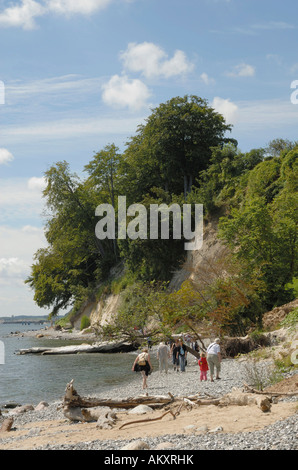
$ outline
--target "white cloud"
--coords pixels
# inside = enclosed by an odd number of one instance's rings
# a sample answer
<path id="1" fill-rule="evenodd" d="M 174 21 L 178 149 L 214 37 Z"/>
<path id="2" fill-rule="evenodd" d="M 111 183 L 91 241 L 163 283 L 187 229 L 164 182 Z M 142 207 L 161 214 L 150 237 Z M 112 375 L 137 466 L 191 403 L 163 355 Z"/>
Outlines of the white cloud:
<path id="1" fill-rule="evenodd" d="M 215 97 L 212 102 L 212 106 L 215 110 L 217 112 L 223 116 L 228 124 L 233 124 L 237 121 L 238 115 L 238 106 L 234 103 L 232 102 L 228 99 L 223 99 L 219 97 Z"/>
<path id="2" fill-rule="evenodd" d="M 2 278 L 6 279 L 7 278 L 21 278 L 25 276 L 28 271 L 28 267 L 26 263 L 22 260 L 18 258 L 14 257 L 10 258 L 0 258 L 0 279 Z"/>
<path id="3" fill-rule="evenodd" d="M 281 31 L 292 30 L 296 28 L 296 26 L 290 23 L 285 22 L 281 21 L 266 21 L 268 22 L 245 25 L 239 25 L 235 26 L 228 29 L 218 30 L 210 30 L 214 33 L 227 34 L 240 34 L 252 36 L 256 36 L 264 33 L 267 31 Z"/>
<path id="4" fill-rule="evenodd" d="M 20 4 L 9 7 L 4 10 L 0 15 L 0 26 L 9 27 L 21 27 L 28 30 L 32 29 L 36 27 L 35 18 L 43 15 L 46 11 L 45 7 L 41 4 L 33 0 L 22 0 Z"/>
<path id="5" fill-rule="evenodd" d="M 31 226 L 29 225 L 18 228 L 10 227 L 6 225 L 0 225 L 0 277 L 4 277 L 6 273 L 14 274 L 27 273 L 29 272 L 30 266 L 33 262 L 33 255 L 38 249 L 46 246 L 46 241 L 44 235 L 44 230 L 35 226 Z"/>
<path id="6" fill-rule="evenodd" d="M 40 223 L 40 219 L 44 208 L 44 202 L 41 190 L 37 191 L 37 183 L 41 182 L 33 179 L 19 178 L 10 178 L 8 179 L 0 179 L 0 223 L 5 224 L 9 223 L 18 224 L 26 221 L 26 224 L 34 222 Z"/>
<path id="7" fill-rule="evenodd" d="M 3 164 L 5 164 L 11 162 L 14 158 L 12 154 L 6 149 L 4 148 L 0 148 L 0 165 Z"/>
<path id="8" fill-rule="evenodd" d="M 145 106 L 147 101 L 150 96 L 149 90 L 145 84 L 139 79 L 130 79 L 126 76 L 115 75 L 102 87 L 103 91 L 102 98 L 105 103 L 111 106 L 122 107 L 128 107 L 134 110 L 138 110 Z"/>
<path id="9" fill-rule="evenodd" d="M 46 179 L 43 177 L 33 177 L 28 180 L 28 188 L 29 190 L 38 191 L 42 191 L 46 186 Z"/>
<path id="10" fill-rule="evenodd" d="M 42 248 L 47 246 L 43 231 L 43 229 L 33 226 L 24 226 L 18 229 L 4 225 L 0 225 L 0 291 L 1 309 L 2 315 L 15 315 L 24 314 L 28 315 L 45 313 L 34 304 L 33 299 L 33 293 L 28 286 L 24 284 L 24 280 L 30 275 L 30 268 L 34 261 L 33 256 L 39 248 Z"/>
<path id="11" fill-rule="evenodd" d="M 215 82 L 215 80 L 213 78 L 209 77 L 207 73 L 203 73 L 200 75 L 200 79 L 207 85 L 214 84 Z"/>
<path id="12" fill-rule="evenodd" d="M 140 122 L 144 120 L 146 116 L 135 116 L 131 118 L 120 115 L 114 118 L 108 116 L 100 118 L 64 119 L 53 121 L 38 122 L 22 126 L 7 126 L 1 128 L 0 137 L 5 140 L 5 144 L 22 144 L 26 142 L 38 141 L 39 143 L 42 141 L 72 139 L 80 138 L 88 136 L 125 135 L 126 137 L 135 131 Z M 112 88 L 113 83 L 109 83 L 109 87 L 105 90 L 107 103 L 116 106 L 123 106 L 131 104 L 127 96 L 122 97 L 122 102 L 117 102 L 116 90 Z M 136 98 L 132 96 L 132 101 Z"/>
<path id="13" fill-rule="evenodd" d="M 144 42 L 139 44 L 134 43 L 130 43 L 125 51 L 120 54 L 120 58 L 123 62 L 124 67 L 127 71 L 134 72 L 141 72 L 146 78 L 163 77 L 167 78 L 191 72 L 195 66 L 188 61 L 184 52 L 180 50 L 176 50 L 173 57 L 169 59 L 165 51 L 159 46 L 153 43 Z"/>
<path id="14" fill-rule="evenodd" d="M 60 101 L 62 93 L 65 100 L 65 97 L 71 97 L 75 100 L 79 97 L 85 97 L 87 93 L 93 93 L 98 91 L 102 82 L 102 78 L 83 78 L 81 75 L 70 74 L 69 75 L 46 78 L 38 80 L 24 81 L 14 81 L 6 84 L 6 93 L 9 103 L 13 104 L 17 101 L 18 103 L 22 97 L 30 101 L 34 98 L 36 102 L 36 94 L 45 99 L 49 96 L 52 101 L 53 97 L 57 97 Z"/>
<path id="15" fill-rule="evenodd" d="M 63 14 L 90 14 L 105 8 L 110 4 L 112 0 L 48 0 L 47 3 L 48 10 L 56 13 Z"/>
<path id="16" fill-rule="evenodd" d="M 257 30 L 284 30 L 295 29 L 295 26 L 292 24 L 282 21 L 268 21 L 267 23 L 263 23 L 255 24 L 252 25 L 251 28 Z"/>
<path id="17" fill-rule="evenodd" d="M 19 0 L 21 1 L 3 10 L 0 14 L 0 27 L 21 27 L 27 30 L 34 29 L 36 26 L 35 19 L 39 17 L 53 13 L 68 16 L 74 14 L 78 14 L 89 15 L 105 8 L 115 0 L 44 0 L 40 2 L 33 0 Z"/>
<path id="18" fill-rule="evenodd" d="M 235 66 L 232 72 L 227 72 L 226 75 L 232 77 L 253 77 L 255 74 L 255 67 L 248 64 L 242 63 L 236 66 Z"/>

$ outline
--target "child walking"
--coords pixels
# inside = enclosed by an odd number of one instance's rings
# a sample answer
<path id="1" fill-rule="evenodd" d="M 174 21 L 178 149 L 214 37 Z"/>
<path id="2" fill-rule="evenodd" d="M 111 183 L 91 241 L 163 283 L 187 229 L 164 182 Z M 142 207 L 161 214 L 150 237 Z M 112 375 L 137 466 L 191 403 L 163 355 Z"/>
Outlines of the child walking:
<path id="1" fill-rule="evenodd" d="M 200 360 L 199 358 L 198 362 L 200 369 L 200 381 L 205 380 L 206 382 L 207 378 L 207 372 L 209 369 L 205 353 L 202 352 L 201 355 Z"/>

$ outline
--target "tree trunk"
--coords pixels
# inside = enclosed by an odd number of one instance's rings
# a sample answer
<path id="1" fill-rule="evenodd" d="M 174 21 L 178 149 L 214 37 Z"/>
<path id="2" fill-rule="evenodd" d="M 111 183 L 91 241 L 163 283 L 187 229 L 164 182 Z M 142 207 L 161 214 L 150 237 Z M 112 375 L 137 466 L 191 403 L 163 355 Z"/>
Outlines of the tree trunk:
<path id="1" fill-rule="evenodd" d="M 27 349 L 21 349 L 16 352 L 20 355 L 29 354 L 56 355 L 70 354 L 85 353 L 110 353 L 129 352 L 137 350 L 138 345 L 134 343 L 130 343 L 122 341 L 123 342 L 110 343 L 112 342 L 95 343 L 91 345 L 87 344 L 65 346 L 52 348 L 46 347 L 35 347 Z"/>
<path id="2" fill-rule="evenodd" d="M 73 386 L 73 379 L 66 387 L 65 394 L 63 402 L 63 406 L 70 408 L 86 408 L 97 407 L 101 406 L 113 408 L 123 408 L 128 409 L 133 408 L 141 404 L 145 404 L 149 406 L 158 408 L 162 405 L 163 406 L 172 403 L 174 399 L 173 396 L 143 396 L 116 400 L 92 397 L 81 397 L 76 391 Z"/>

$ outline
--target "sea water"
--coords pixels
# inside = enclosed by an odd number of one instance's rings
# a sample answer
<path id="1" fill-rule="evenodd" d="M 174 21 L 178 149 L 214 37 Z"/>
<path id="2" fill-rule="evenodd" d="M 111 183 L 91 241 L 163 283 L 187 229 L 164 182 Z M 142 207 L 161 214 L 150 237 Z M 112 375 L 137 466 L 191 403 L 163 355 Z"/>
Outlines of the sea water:
<path id="1" fill-rule="evenodd" d="M 107 396 L 110 388 L 119 388 L 133 379 L 136 375 L 131 370 L 136 353 L 115 353 L 111 354 L 101 353 L 65 355 L 41 355 L 33 354 L 19 355 L 15 353 L 20 349 L 25 349 L 33 347 L 64 346 L 71 344 L 79 344 L 78 341 L 65 340 L 18 336 L 11 334 L 17 331 L 36 330 L 43 327 L 30 325 L 14 324 L 0 324 L 0 340 L 4 345 L 5 358 L 4 364 L 0 364 L 0 406 L 12 402 L 16 402 L 20 404 L 31 404 L 36 405 L 41 401 L 53 402 L 61 399 L 64 395 L 66 384 L 74 378 L 74 387 L 80 395 L 96 395 Z"/>

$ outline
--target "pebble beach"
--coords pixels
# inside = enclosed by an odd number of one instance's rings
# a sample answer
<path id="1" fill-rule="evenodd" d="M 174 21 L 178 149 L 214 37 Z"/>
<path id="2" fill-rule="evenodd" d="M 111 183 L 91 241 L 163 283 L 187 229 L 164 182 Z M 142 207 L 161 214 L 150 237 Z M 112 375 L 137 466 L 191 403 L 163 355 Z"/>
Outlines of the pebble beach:
<path id="1" fill-rule="evenodd" d="M 248 420 L 251 430 L 245 431 L 231 432 L 223 420 L 223 416 L 216 406 L 201 407 L 201 417 L 205 419 L 204 425 L 199 427 L 192 424 L 192 412 L 187 413 L 187 422 L 180 428 L 178 422 L 172 421 L 173 432 L 163 434 L 161 431 L 165 425 L 166 421 L 158 421 L 155 425 L 159 430 L 158 435 L 136 435 L 131 431 L 127 431 L 124 437 L 109 439 L 109 432 L 102 430 L 90 434 L 82 432 L 90 423 L 75 424 L 66 420 L 58 400 L 40 411 L 30 411 L 14 416 L 14 422 L 13 429 L 8 433 L 0 434 L 0 449 L 26 448 L 26 441 L 31 450 L 122 450 L 128 445 L 141 438 L 147 449 L 192 450 L 298 450 L 298 417 L 297 396 L 279 399 L 279 405 L 272 405 L 286 408 L 282 415 L 271 413 L 266 414 L 261 412 L 257 415 L 259 422 L 254 431 L 248 411 Z M 242 388 L 245 381 L 245 365 L 237 360 L 229 359 L 222 360 L 221 380 L 199 382 L 199 370 L 194 357 L 184 373 L 174 371 L 171 367 L 167 375 L 156 370 L 148 377 L 148 388 L 146 392 L 150 395 L 165 395 L 169 392 L 176 396 L 190 396 L 198 393 L 203 397 L 220 397 L 232 391 L 233 387 Z M 110 389 L 108 398 L 118 399 L 126 397 L 139 396 L 143 394 L 141 376 L 136 373 L 131 373 L 131 381 L 120 389 L 116 388 Z M 57 436 L 46 443 L 39 439 L 44 434 L 47 424 L 53 421 L 59 422 L 61 429 L 56 432 Z M 82 427 L 80 442 L 72 442 L 71 435 L 78 425 Z M 235 424 L 239 421 L 238 415 L 230 415 Z M 237 413 L 244 411 L 238 409 L 251 408 L 238 406 Z M 13 414 L 12 409 L 6 416 Z M 18 429 L 25 431 L 17 434 Z"/>

